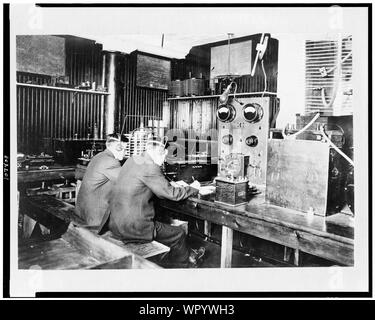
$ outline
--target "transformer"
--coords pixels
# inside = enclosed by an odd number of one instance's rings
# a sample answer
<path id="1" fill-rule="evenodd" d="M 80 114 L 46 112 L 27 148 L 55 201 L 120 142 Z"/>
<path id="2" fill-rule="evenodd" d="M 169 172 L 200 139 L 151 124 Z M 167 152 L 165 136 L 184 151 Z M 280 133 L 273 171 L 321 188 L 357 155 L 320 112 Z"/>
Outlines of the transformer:
<path id="1" fill-rule="evenodd" d="M 185 96 L 199 96 L 204 94 L 205 90 L 205 80 L 201 79 L 191 78 L 192 79 L 187 79 L 183 81 L 183 85 L 184 87 L 183 92 Z"/>
<path id="2" fill-rule="evenodd" d="M 179 97 L 183 96 L 183 83 L 181 80 L 177 79 L 178 80 L 171 81 L 171 84 L 169 88 L 169 95 L 173 97 Z"/>

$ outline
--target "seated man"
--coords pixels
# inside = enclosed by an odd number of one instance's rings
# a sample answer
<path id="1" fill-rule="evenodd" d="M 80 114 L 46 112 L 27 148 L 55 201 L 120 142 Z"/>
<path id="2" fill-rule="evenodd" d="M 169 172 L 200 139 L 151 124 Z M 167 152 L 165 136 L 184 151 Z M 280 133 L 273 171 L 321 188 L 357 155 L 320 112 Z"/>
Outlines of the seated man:
<path id="1" fill-rule="evenodd" d="M 78 193 L 76 204 L 76 211 L 78 215 L 84 219 L 89 226 L 99 226 L 105 213 L 109 209 L 109 204 L 108 200 L 110 191 L 121 170 L 121 166 L 120 162 L 124 158 L 126 143 L 129 140 L 123 135 L 111 134 L 107 136 L 106 145 L 106 150 L 94 156 L 90 161 L 83 178 L 81 186 Z"/>
<path id="2" fill-rule="evenodd" d="M 102 227 L 107 226 L 114 236 L 120 239 L 124 242 L 151 242 L 153 239 L 170 247 L 169 260 L 176 263 L 176 265 L 184 267 L 190 266 L 195 267 L 198 261 L 204 254 L 204 249 L 203 247 L 198 250 L 189 250 L 186 243 L 186 235 L 181 227 L 168 225 L 154 220 L 155 214 L 154 205 L 152 199 L 155 195 L 159 198 L 177 201 L 183 200 L 192 195 L 196 195 L 199 191 L 199 181 L 194 184 L 195 188 L 191 186 L 183 187 L 175 187 L 171 185 L 162 173 L 160 167 L 163 163 L 167 152 L 163 144 L 157 141 L 149 141 L 146 146 L 146 151 L 141 155 L 136 155 L 127 160 L 127 161 L 121 169 L 119 176 L 112 190 L 110 198 L 110 211 L 103 220 Z"/>

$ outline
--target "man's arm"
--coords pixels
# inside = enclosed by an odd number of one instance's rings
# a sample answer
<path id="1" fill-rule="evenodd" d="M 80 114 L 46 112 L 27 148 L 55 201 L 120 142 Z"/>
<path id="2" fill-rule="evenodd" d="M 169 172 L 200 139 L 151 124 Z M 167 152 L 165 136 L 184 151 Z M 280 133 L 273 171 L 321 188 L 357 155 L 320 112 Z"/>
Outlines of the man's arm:
<path id="1" fill-rule="evenodd" d="M 110 180 L 114 181 L 118 178 L 121 168 L 120 162 L 114 159 L 110 159 L 110 161 L 105 162 L 102 167 L 102 173 Z"/>
<path id="2" fill-rule="evenodd" d="M 142 180 L 152 191 L 156 196 L 162 199 L 167 199 L 171 200 L 178 201 L 188 198 L 189 196 L 198 194 L 199 190 L 191 187 L 190 186 L 186 187 L 173 187 L 163 175 L 160 169 L 157 165 L 150 165 L 148 169 L 142 176 Z"/>

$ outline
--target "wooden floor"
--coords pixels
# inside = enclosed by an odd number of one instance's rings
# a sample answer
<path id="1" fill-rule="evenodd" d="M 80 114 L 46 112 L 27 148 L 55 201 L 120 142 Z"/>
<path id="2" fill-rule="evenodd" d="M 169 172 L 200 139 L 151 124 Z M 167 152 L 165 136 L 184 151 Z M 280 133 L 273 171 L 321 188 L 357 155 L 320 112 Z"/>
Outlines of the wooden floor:
<path id="1" fill-rule="evenodd" d="M 206 249 L 205 257 L 199 267 L 202 268 L 220 268 L 221 253 L 221 249 L 220 245 L 210 242 L 206 241 L 199 237 L 195 236 L 191 236 L 188 240 L 190 246 L 194 248 L 198 248 L 203 245 Z M 236 250 L 233 250 L 232 255 L 232 267 L 235 268 L 265 267 L 275 267 L 276 265 L 267 262 L 257 257 L 250 256 Z"/>
<path id="2" fill-rule="evenodd" d="M 270 242 L 264 241 L 261 239 L 255 239 L 260 241 L 246 243 L 247 253 L 233 249 L 232 256 L 232 268 L 243 268 L 286 267 L 295 267 L 291 258 L 290 261 L 283 261 L 283 252 L 282 247 Z M 188 237 L 188 244 L 193 248 L 198 248 L 203 245 L 206 249 L 206 254 L 200 268 L 220 268 L 220 263 L 221 247 L 219 244 L 204 240 L 202 237 L 193 234 Z M 305 253 L 301 253 L 301 267 L 326 267 L 334 265 L 334 263 Z M 252 243 L 256 246 L 252 248 Z M 250 250 L 255 248 L 258 250 Z"/>
<path id="3" fill-rule="evenodd" d="M 33 269 L 37 268 L 44 269 L 83 269 L 94 265 L 98 265 L 99 261 L 92 257 L 81 253 L 64 239 L 60 238 L 52 241 L 44 241 L 36 243 L 27 243 L 19 245 L 19 269 Z"/>

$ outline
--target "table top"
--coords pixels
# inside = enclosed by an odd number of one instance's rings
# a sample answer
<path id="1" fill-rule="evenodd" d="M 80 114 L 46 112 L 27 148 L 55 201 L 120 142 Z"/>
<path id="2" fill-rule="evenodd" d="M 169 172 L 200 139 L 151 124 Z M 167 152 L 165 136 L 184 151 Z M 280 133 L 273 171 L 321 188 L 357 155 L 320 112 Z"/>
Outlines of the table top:
<path id="1" fill-rule="evenodd" d="M 39 181 L 40 180 L 48 180 L 61 179 L 74 178 L 75 166 L 67 166 L 55 165 L 48 168 L 50 169 L 42 170 L 38 169 L 24 170 L 18 170 L 17 172 L 18 182 L 22 183 Z"/>
<path id="2" fill-rule="evenodd" d="M 213 194 L 212 196 L 201 198 L 191 197 L 184 201 L 193 205 L 194 207 L 199 206 L 201 213 L 210 208 L 211 214 L 207 214 L 207 220 L 209 220 L 213 209 L 218 214 L 229 215 L 256 220 L 260 223 L 265 222 L 306 232 L 322 237 L 327 238 L 349 244 L 353 245 L 354 233 L 354 218 L 346 213 L 339 213 L 325 217 L 314 215 L 310 215 L 306 213 L 273 205 L 266 202 L 264 196 L 259 195 L 250 200 L 247 204 L 236 206 L 232 206 L 215 202 Z M 160 205 L 169 207 L 174 206 L 178 209 L 179 204 L 168 200 L 161 200 Z"/>
<path id="3" fill-rule="evenodd" d="M 40 170 L 42 169 L 35 168 L 27 170 L 23 169 L 18 169 L 17 171 L 18 175 L 25 175 L 27 174 L 39 172 L 39 173 L 43 172 L 68 171 L 76 169 L 74 168 L 76 167 L 72 165 L 70 166 L 64 166 L 57 164 L 52 165 L 54 166 L 49 166 L 49 168 L 45 170 Z"/>

